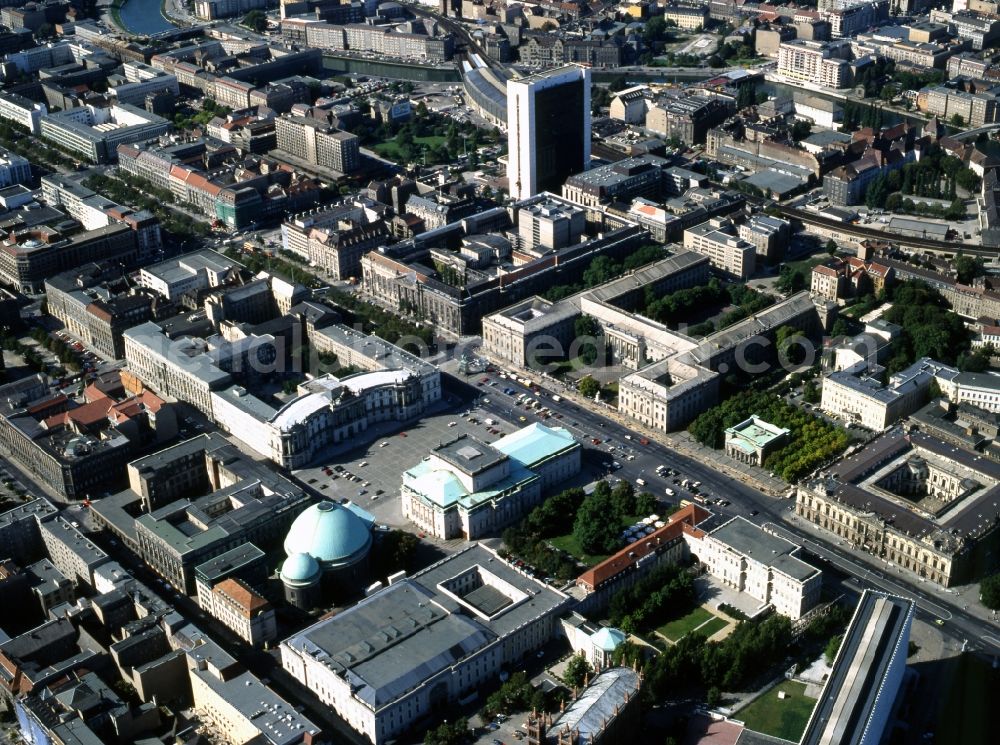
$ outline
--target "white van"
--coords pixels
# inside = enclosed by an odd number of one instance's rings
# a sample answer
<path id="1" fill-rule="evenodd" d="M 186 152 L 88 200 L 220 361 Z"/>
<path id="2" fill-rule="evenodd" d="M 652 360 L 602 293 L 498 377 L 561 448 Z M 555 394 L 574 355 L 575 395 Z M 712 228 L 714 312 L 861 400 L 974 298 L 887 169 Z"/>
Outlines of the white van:
<path id="1" fill-rule="evenodd" d="M 638 478 L 637 480 L 636 478 L 636 483 L 638 486 L 642 487 L 646 486 L 646 482 L 643 478 Z"/>

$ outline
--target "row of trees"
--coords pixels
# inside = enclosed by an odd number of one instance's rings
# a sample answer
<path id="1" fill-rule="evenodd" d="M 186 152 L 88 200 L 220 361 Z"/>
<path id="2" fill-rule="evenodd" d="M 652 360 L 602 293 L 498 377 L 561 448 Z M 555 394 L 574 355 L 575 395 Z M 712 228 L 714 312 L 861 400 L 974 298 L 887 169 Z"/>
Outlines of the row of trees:
<path id="1" fill-rule="evenodd" d="M 33 327 L 30 333 L 31 337 L 41 345 L 52 353 L 66 369 L 73 371 L 78 371 L 80 367 L 77 357 L 70 346 L 65 342 L 57 338 L 52 337 L 49 333 L 42 328 L 38 327 Z"/>
<path id="2" fill-rule="evenodd" d="M 676 564 L 666 563 L 655 569 L 632 586 L 624 588 L 613 595 L 609 603 L 608 618 L 613 625 L 629 633 L 640 633 L 656 627 L 693 604 L 696 595 L 693 576 L 684 568 Z"/>
<path id="3" fill-rule="evenodd" d="M 763 465 L 789 482 L 794 482 L 836 456 L 845 449 L 849 440 L 847 433 L 824 420 L 806 412 L 774 394 L 760 391 L 742 391 L 733 395 L 727 400 L 701 414 L 689 426 L 688 430 L 696 440 L 706 446 L 718 449 L 724 445 L 725 430 L 754 415 L 776 425 L 790 430 L 787 443 L 767 457 Z"/>
<path id="4" fill-rule="evenodd" d="M 661 244 L 648 244 L 641 247 L 620 262 L 611 257 L 605 255 L 594 258 L 583 274 L 581 282 L 570 285 L 554 285 L 543 294 L 546 298 L 554 302 L 580 291 L 602 284 L 618 277 L 624 273 L 665 257 L 667 252 Z"/>
<path id="5" fill-rule="evenodd" d="M 708 307 L 730 302 L 730 294 L 722 282 L 713 277 L 708 284 L 679 290 L 660 297 L 648 284 L 645 289 L 645 306 L 644 315 L 672 327 L 686 320 L 693 314 L 701 311 Z"/>
<path id="6" fill-rule="evenodd" d="M 657 510 L 657 499 L 647 491 L 637 496 L 631 483 L 621 480 L 612 489 L 606 481 L 600 481 L 591 494 L 585 497 L 578 507 L 573 525 L 573 534 L 583 550 L 590 554 L 610 554 L 622 546 L 621 531 L 636 516 L 649 515 Z"/>
<path id="7" fill-rule="evenodd" d="M 209 223 L 196 219 L 186 212 L 166 206 L 175 202 L 172 193 L 168 190 L 157 188 L 146 179 L 122 174 L 112 177 L 102 174 L 93 174 L 86 179 L 84 185 L 118 202 L 152 212 L 159 220 L 163 230 L 180 242 L 195 237 L 206 237 L 211 231 Z"/>

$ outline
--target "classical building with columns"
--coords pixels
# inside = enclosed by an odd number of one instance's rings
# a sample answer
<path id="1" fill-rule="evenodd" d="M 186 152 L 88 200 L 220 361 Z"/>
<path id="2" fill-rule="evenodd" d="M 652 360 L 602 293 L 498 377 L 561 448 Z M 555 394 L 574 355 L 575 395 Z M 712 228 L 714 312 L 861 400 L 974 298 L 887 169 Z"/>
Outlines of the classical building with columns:
<path id="1" fill-rule="evenodd" d="M 822 476 L 797 487 L 796 514 L 882 560 L 944 586 L 966 582 L 993 568 L 992 558 L 1000 545 L 1000 464 L 973 451 L 924 433 L 894 428 L 827 470 Z"/>
<path id="2" fill-rule="evenodd" d="M 787 440 L 789 430 L 769 423 L 753 415 L 744 421 L 725 430 L 725 452 L 730 457 L 750 465 L 759 466 L 763 464 L 768 455 L 781 447 Z"/>

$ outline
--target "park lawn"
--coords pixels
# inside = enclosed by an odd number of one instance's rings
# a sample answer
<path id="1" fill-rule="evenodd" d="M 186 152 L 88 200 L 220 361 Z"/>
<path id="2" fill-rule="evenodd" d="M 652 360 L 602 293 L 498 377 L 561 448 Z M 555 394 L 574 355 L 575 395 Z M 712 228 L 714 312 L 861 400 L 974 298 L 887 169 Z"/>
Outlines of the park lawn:
<path id="1" fill-rule="evenodd" d="M 551 545 L 558 549 L 568 553 L 579 561 L 589 566 L 593 566 L 607 559 L 609 555 L 589 554 L 583 550 L 575 536 L 572 532 L 559 536 L 555 537 L 549 540 Z"/>
<path id="2" fill-rule="evenodd" d="M 669 622 L 657 628 L 656 631 L 672 642 L 676 642 L 694 630 L 699 626 L 714 618 L 713 614 L 701 607 L 697 607 L 684 616 Z"/>
<path id="3" fill-rule="evenodd" d="M 726 627 L 729 622 L 724 619 L 716 617 L 695 630 L 706 638 L 709 638 Z"/>
<path id="4" fill-rule="evenodd" d="M 758 698 L 749 705 L 735 713 L 733 717 L 744 722 L 747 728 L 754 731 L 795 742 L 801 738 L 817 700 L 805 696 L 805 684 L 794 681 L 785 680 Z M 790 697 L 783 700 L 778 698 L 779 691 L 785 691 Z"/>
<path id="5" fill-rule="evenodd" d="M 959 745 L 963 743 L 986 742 L 991 741 L 993 698 L 1000 682 L 1000 674 L 988 664 L 967 653 L 960 657 L 950 685 L 948 699 L 941 708 L 942 715 L 936 731 L 935 745 Z"/>
<path id="6" fill-rule="evenodd" d="M 394 139 L 374 145 L 373 149 L 380 155 L 392 159 L 398 159 L 401 157 L 398 146 Z M 414 137 L 414 143 L 421 145 L 425 145 L 430 149 L 438 147 L 446 141 L 445 136 L 439 136 L 431 135 Z"/>

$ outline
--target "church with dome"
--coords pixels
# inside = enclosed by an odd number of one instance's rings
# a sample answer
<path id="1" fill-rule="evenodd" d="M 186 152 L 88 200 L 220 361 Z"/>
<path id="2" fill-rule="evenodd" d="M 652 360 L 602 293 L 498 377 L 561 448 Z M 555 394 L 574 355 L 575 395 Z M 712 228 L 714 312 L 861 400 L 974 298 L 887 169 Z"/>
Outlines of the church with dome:
<path id="1" fill-rule="evenodd" d="M 284 587 L 286 601 L 297 607 L 307 610 L 318 606 L 325 594 L 349 594 L 366 583 L 368 578 L 368 559 L 373 540 L 372 533 L 374 517 L 353 503 L 340 504 L 330 501 L 322 501 L 308 507 L 295 518 L 285 538 L 284 549 L 287 557 L 281 567 L 279 575 Z"/>

